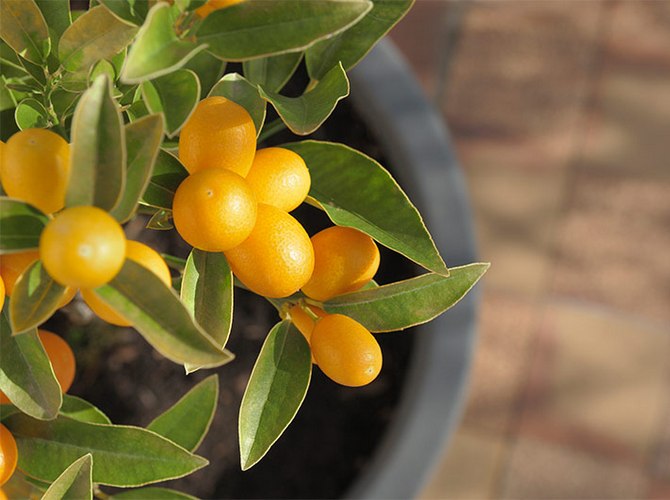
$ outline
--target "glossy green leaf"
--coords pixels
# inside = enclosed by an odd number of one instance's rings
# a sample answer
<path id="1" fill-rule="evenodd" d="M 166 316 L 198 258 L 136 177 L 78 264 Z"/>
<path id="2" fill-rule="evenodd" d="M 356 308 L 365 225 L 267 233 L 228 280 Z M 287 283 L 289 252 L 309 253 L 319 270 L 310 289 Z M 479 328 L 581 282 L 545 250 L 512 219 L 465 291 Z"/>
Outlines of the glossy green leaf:
<path id="1" fill-rule="evenodd" d="M 40 261 L 36 261 L 27 268 L 15 283 L 11 301 L 9 305 L 10 313 L 10 323 L 15 334 L 29 330 L 37 327 L 51 317 L 58 308 L 66 293 L 66 288 L 54 281 L 44 269 Z"/>
<path id="2" fill-rule="evenodd" d="M 51 45 L 47 24 L 42 13 L 34 0 L 1 0 L 0 5 L 0 37 L 16 52 L 32 62 L 40 64 L 45 61 L 50 51 Z"/>
<path id="3" fill-rule="evenodd" d="M 70 11 L 69 0 L 35 0 L 44 17 L 49 30 L 52 45 L 54 48 L 58 46 L 59 39 L 72 22 L 71 12 Z"/>
<path id="4" fill-rule="evenodd" d="M 61 390 L 46 353 L 37 335 L 36 329 L 13 337 L 7 315 L 6 309 L 0 316 L 0 388 L 15 406 L 25 413 L 39 419 L 53 419 L 57 414 L 62 402 Z"/>
<path id="5" fill-rule="evenodd" d="M 163 135 L 163 123 L 160 115 L 150 115 L 125 125 L 125 136 L 127 155 L 126 185 L 119 201 L 111 212 L 112 216 L 122 223 L 128 221 L 136 211 L 140 199 L 148 186 L 159 150 Z"/>
<path id="6" fill-rule="evenodd" d="M 222 59 L 236 61 L 303 50 L 319 40 L 334 35 L 359 21 L 372 7 L 370 0 L 311 0 L 307 2 L 300 0 L 255 0 L 241 3 L 212 12 L 203 22 L 196 34 L 198 41 L 209 44 L 209 51 Z"/>
<path id="7" fill-rule="evenodd" d="M 181 300 L 194 317 L 198 324 L 223 348 L 226 344 L 229 338 L 233 315 L 233 279 L 232 272 L 223 253 L 212 253 L 194 249 L 188 257 L 184 271 L 181 289 Z"/>
<path id="8" fill-rule="evenodd" d="M 312 366 L 310 349 L 304 336 L 286 319 L 278 324 L 268 334 L 254 367 L 241 404 L 239 418 L 239 438 L 242 470 L 247 470 L 260 460 L 286 429 L 297 413 L 305 397 L 310 383 Z"/>
<path id="9" fill-rule="evenodd" d="M 21 101 L 17 106 L 15 112 L 15 119 L 18 126 L 22 131 L 29 128 L 46 128 L 49 123 L 47 111 L 41 103 L 35 99 L 29 98 Z"/>
<path id="10" fill-rule="evenodd" d="M 198 326 L 172 289 L 167 287 L 155 274 L 142 266 L 127 259 L 122 269 L 109 284 L 95 289 L 95 294 L 123 317 L 132 322 L 134 326 L 155 349 L 167 358 L 177 363 L 184 364 L 188 363 L 204 367 L 218 366 L 229 362 L 234 357 L 228 351 L 220 349 L 215 341 Z"/>
<path id="11" fill-rule="evenodd" d="M 77 18 L 63 34 L 58 46 L 59 58 L 63 67 L 68 71 L 75 72 L 83 70 L 87 71 L 91 65 L 102 59 L 110 59 L 129 44 L 137 32 L 136 27 L 120 20 L 103 6 L 96 6 Z"/>
<path id="12" fill-rule="evenodd" d="M 151 487 L 118 493 L 109 497 L 110 499 L 127 500 L 197 500 L 196 498 L 184 493 L 172 489 Z"/>
<path id="13" fill-rule="evenodd" d="M 339 101 L 349 95 L 349 83 L 345 72 L 341 65 L 337 65 L 325 75 L 323 79 L 312 89 L 301 96 L 294 98 L 288 97 L 259 88 L 260 95 L 273 105 L 279 115 L 291 131 L 298 135 L 307 135 L 319 128 L 332 112 Z"/>
<path id="14" fill-rule="evenodd" d="M 347 315 L 358 321 L 371 331 L 376 332 L 394 331 L 425 323 L 438 316 L 461 300 L 483 275 L 489 267 L 489 263 L 476 263 L 450 269 L 451 273 L 448 277 L 432 273 L 367 290 L 342 295 L 325 302 L 323 306 L 327 312 Z"/>
<path id="15" fill-rule="evenodd" d="M 103 59 L 99 61 L 92 66 L 88 77 L 88 81 L 91 82 L 95 81 L 96 78 L 102 74 L 105 74 L 112 83 L 115 79 L 115 70 L 112 64 L 108 61 Z"/>
<path id="16" fill-rule="evenodd" d="M 176 20 L 175 13 L 169 4 L 161 2 L 151 8 L 146 20 L 140 30 L 125 62 L 121 77 L 122 81 L 126 83 L 140 83 L 169 73 L 179 68 L 200 51 L 204 49 L 205 45 L 182 40 L 177 36 L 174 26 Z"/>
<path id="17" fill-rule="evenodd" d="M 152 176 L 142 198 L 143 203 L 156 207 L 171 210 L 173 198 L 178 187 L 181 183 L 188 175 L 187 171 L 176 157 L 165 151 L 161 150 L 158 155 L 154 168 Z"/>
<path id="18" fill-rule="evenodd" d="M 279 92 L 284 86 L 296 70 L 303 56 L 303 52 L 293 52 L 264 58 L 260 58 L 244 61 L 243 66 L 244 75 L 252 84 L 260 85 L 265 89 L 272 92 Z"/>
<path id="19" fill-rule="evenodd" d="M 201 51 L 188 61 L 183 67 L 196 73 L 201 85 L 201 99 L 206 97 L 209 93 L 211 89 L 222 76 L 226 66 L 225 62 L 222 61 L 206 51 Z"/>
<path id="20" fill-rule="evenodd" d="M 122 117 L 117 105 L 111 94 L 111 83 L 105 74 L 98 77 L 92 85 L 81 98 L 75 111 L 72 124 L 71 161 L 72 169 L 66 197 L 66 206 L 93 205 L 108 211 L 114 208 L 122 193 L 125 186 L 126 166 L 126 148 Z"/>
<path id="21" fill-rule="evenodd" d="M 40 500 L 93 500 L 92 490 L 93 484 L 92 479 L 93 459 L 91 453 L 87 454 L 73 462 L 51 485 Z"/>
<path id="22" fill-rule="evenodd" d="M 223 96 L 245 108 L 250 115 L 255 125 L 257 137 L 261 130 L 266 116 L 266 102 L 261 98 L 258 88 L 251 84 L 243 77 L 236 73 L 228 73 L 211 89 L 209 96 Z"/>
<path id="23" fill-rule="evenodd" d="M 198 384 L 169 409 L 151 422 L 146 428 L 193 452 L 197 449 L 206 435 L 212 422 L 218 401 L 219 383 L 217 375 L 211 375 Z"/>
<path id="24" fill-rule="evenodd" d="M 21 64 L 21 65 L 30 76 L 34 82 L 25 81 L 34 86 L 36 90 L 42 91 L 47 82 L 44 66 L 32 62 L 18 55 L 18 58 Z"/>
<path id="25" fill-rule="evenodd" d="M 110 419 L 99 409 L 90 403 L 82 399 L 75 396 L 64 394 L 63 397 L 63 402 L 59 414 L 71 418 L 75 420 L 92 423 L 107 424 L 111 424 Z"/>
<path id="26" fill-rule="evenodd" d="M 347 30 L 331 38 L 319 42 L 308 49 L 305 56 L 308 72 L 312 80 L 321 80 L 331 69 L 341 62 L 347 71 L 357 64 L 386 33 L 406 14 L 415 0 L 372 0 L 373 8 L 361 21 Z"/>
<path id="27" fill-rule="evenodd" d="M 154 230 L 170 230 L 174 228 L 172 221 L 172 211 L 168 210 L 158 209 L 154 214 L 149 221 L 146 226 L 146 228 Z"/>
<path id="28" fill-rule="evenodd" d="M 181 477 L 201 468 L 209 462 L 203 458 L 192 454 L 159 435 L 141 428 L 129 426 L 115 426 L 83 422 L 61 416 L 49 421 L 39 421 L 22 414 L 14 414 L 4 422 L 17 440 L 19 461 L 17 466 L 27 474 L 41 480 L 54 481 L 63 469 L 84 453 L 91 453 L 94 462 L 93 481 L 105 485 L 124 487 L 140 486 L 151 483 Z"/>
<path id="29" fill-rule="evenodd" d="M 150 0 L 99 0 L 99 3 L 106 7 L 112 13 L 121 20 L 140 26 L 142 24 L 148 13 L 150 5 Z"/>
<path id="30" fill-rule="evenodd" d="M 381 243 L 431 271 L 448 276 L 448 271 L 419 213 L 393 178 L 378 162 L 360 152 L 341 144 L 316 141 L 305 141 L 283 145 L 299 154 L 305 161 L 309 169 L 312 181 L 310 195 L 319 202 L 335 224 L 357 228 Z"/>
<path id="31" fill-rule="evenodd" d="M 200 99 L 200 83 L 196 74 L 192 70 L 180 69 L 173 72 L 142 84 L 142 94 L 148 109 L 153 113 L 160 113 L 164 118 L 166 132 L 169 138 L 177 134 L 194 110 Z"/>
<path id="32" fill-rule="evenodd" d="M 15 199 L 2 196 L 0 199 L 0 226 L 2 229 L 0 232 L 0 253 L 10 253 L 38 248 L 40 235 L 49 220 L 47 216 L 37 209 L 30 205 L 22 201 Z"/>

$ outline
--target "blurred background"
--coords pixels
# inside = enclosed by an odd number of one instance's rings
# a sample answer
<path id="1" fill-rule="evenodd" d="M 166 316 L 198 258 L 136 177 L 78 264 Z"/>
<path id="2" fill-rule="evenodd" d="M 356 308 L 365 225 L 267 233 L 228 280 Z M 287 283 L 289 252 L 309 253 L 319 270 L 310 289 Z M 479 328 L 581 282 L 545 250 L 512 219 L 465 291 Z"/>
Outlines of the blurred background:
<path id="1" fill-rule="evenodd" d="M 629 498 L 670 499 L 670 0 L 481 1 L 419 0 L 407 17 L 391 34 L 444 115 L 469 184 L 482 260 L 494 263 L 484 281 L 478 341 L 465 413 L 460 427 L 421 498 Z"/>

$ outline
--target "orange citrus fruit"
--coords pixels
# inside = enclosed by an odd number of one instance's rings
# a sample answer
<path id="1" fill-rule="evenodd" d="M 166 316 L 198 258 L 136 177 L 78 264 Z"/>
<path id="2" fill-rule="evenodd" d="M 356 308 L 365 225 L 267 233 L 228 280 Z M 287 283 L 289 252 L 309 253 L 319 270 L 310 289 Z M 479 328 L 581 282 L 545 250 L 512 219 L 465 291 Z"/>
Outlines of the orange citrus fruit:
<path id="1" fill-rule="evenodd" d="M 253 120 L 245 108 L 221 96 L 214 96 L 202 99 L 181 130 L 179 141 L 179 158 L 190 173 L 194 173 L 204 169 L 213 168 L 223 168 L 231 170 L 244 177 L 250 169 L 256 149 L 256 130 Z"/>
<path id="2" fill-rule="evenodd" d="M 3 148 L 2 157 L 2 184 L 7 195 L 27 202 L 46 213 L 50 213 L 63 209 L 70 168 L 70 148 L 67 142 L 57 134 L 46 129 L 32 128 L 18 132 L 11 137 Z"/>
<path id="3" fill-rule="evenodd" d="M 53 368 L 54 373 L 63 393 L 67 392 L 71 386 L 74 379 L 76 368 L 76 363 L 73 351 L 63 338 L 51 332 L 39 329 L 38 334 L 39 338 L 44 348 Z"/>
<path id="4" fill-rule="evenodd" d="M 126 258 L 138 263 L 152 272 L 167 286 L 171 287 L 171 277 L 169 269 L 165 261 L 160 254 L 145 244 L 136 241 L 128 240 L 126 248 Z M 102 319 L 109 323 L 120 326 L 130 326 L 133 324 L 121 316 L 96 295 L 92 289 L 82 289 L 82 297 L 89 307 Z"/>
<path id="5" fill-rule="evenodd" d="M 257 212 L 257 203 L 253 193 L 244 179 L 230 170 L 217 168 L 204 170 L 188 176 L 179 186 L 173 199 L 173 217 L 175 227 L 183 239 L 193 247 L 210 252 L 220 252 L 237 246 L 249 236 L 256 222 Z"/>
<path id="6" fill-rule="evenodd" d="M 2 311 L 4 305 L 5 297 L 5 289 L 4 282 L 0 273 L 0 311 Z"/>
<path id="7" fill-rule="evenodd" d="M 0 486 L 6 483 L 15 471 L 18 458 L 18 451 L 16 441 L 8 429 L 2 424 L 0 424 Z"/>
<path id="8" fill-rule="evenodd" d="M 203 19 L 207 17 L 211 12 L 236 4 L 243 0 L 210 0 L 195 10 L 195 12 L 199 17 Z"/>
<path id="9" fill-rule="evenodd" d="M 310 175 L 304 160 L 297 154 L 290 150 L 277 147 L 271 147 L 258 150 L 255 156 L 250 170 L 246 177 L 247 181 L 256 195 L 258 202 L 268 204 L 289 212 L 298 207 L 305 200 L 310 188 Z"/>
<path id="10" fill-rule="evenodd" d="M 66 209 L 49 222 L 42 233 L 39 244 L 40 256 L 43 266 L 54 280 L 63 285 L 79 288 L 95 288 L 112 280 L 120 270 L 125 258 L 126 240 L 124 232 L 118 222 L 102 209 L 90 206 L 79 206 Z"/>
<path id="11" fill-rule="evenodd" d="M 333 226 L 319 232 L 311 238 L 315 255 L 315 265 L 314 272 L 308 282 L 302 289 L 305 294 L 315 300 L 324 301 L 338 295 L 354 291 L 362 287 L 372 279 L 377 271 L 380 261 L 379 251 L 374 241 L 367 235 L 353 228 Z"/>
<path id="12" fill-rule="evenodd" d="M 39 251 L 26 251 L 15 253 L 0 255 L 0 275 L 3 279 L 7 296 L 11 296 L 16 282 L 21 275 L 31 264 L 39 259 Z"/>
<path id="13" fill-rule="evenodd" d="M 290 319 L 296 327 L 303 335 L 309 343 L 315 323 L 314 319 L 299 305 L 297 304 L 289 309 L 289 313 Z M 324 317 L 328 314 L 323 310 L 315 306 L 309 305 L 308 307 L 312 313 L 319 317 Z"/>
<path id="14" fill-rule="evenodd" d="M 363 386 L 373 381 L 381 371 L 382 363 L 382 355 L 381 348 L 372 334 L 358 322 L 346 316 L 338 314 L 332 314 L 320 319 L 316 324 L 311 335 L 311 347 L 313 355 L 324 374 L 339 384 L 352 387 Z"/>
<path id="15" fill-rule="evenodd" d="M 242 283 L 253 292 L 266 297 L 274 298 L 285 297 L 299 290 L 307 281 L 311 275 L 314 264 L 314 255 L 309 237 L 300 223 L 288 213 L 270 205 L 259 203 L 257 221 L 249 237 L 239 245 L 225 253 L 232 270 Z"/>

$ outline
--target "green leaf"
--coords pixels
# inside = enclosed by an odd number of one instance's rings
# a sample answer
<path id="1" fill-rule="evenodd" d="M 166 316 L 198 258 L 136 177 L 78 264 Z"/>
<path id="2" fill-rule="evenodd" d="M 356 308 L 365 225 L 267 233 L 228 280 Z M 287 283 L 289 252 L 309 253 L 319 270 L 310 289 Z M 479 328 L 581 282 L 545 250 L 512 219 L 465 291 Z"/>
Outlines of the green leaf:
<path id="1" fill-rule="evenodd" d="M 39 245 L 39 239 L 42 231 L 49 220 L 47 216 L 37 209 L 30 205 L 22 201 L 2 196 L 0 199 L 0 227 L 3 229 L 0 232 L 0 253 L 10 253 L 28 250 L 37 249 Z"/>
<path id="2" fill-rule="evenodd" d="M 423 222 L 419 213 L 393 178 L 378 162 L 360 152 L 341 144 L 316 141 L 305 141 L 283 145 L 299 154 L 305 161 L 310 171 L 311 183 L 310 195 L 318 201 L 335 224 L 357 228 L 389 248 L 403 255 L 429 270 L 447 276 L 448 270 Z"/>
<path id="3" fill-rule="evenodd" d="M 258 88 L 251 84 L 243 77 L 236 73 L 228 73 L 210 90 L 209 96 L 223 96 L 245 108 L 250 115 L 255 125 L 257 136 L 260 134 L 266 115 L 266 102 L 261 98 Z"/>
<path id="4" fill-rule="evenodd" d="M 150 180 L 155 161 L 158 155 L 163 133 L 163 124 L 160 115 L 150 115 L 125 125 L 125 135 L 127 154 L 127 160 L 126 183 L 125 188 L 118 203 L 111 212 L 112 216 L 122 223 L 128 221 L 136 211 L 140 199 L 146 190 Z"/>
<path id="5" fill-rule="evenodd" d="M 131 41 L 137 31 L 136 27 L 120 20 L 108 10 L 102 6 L 95 6 L 75 20 L 63 34 L 58 46 L 59 58 L 63 67 L 70 72 L 87 71 L 91 65 L 102 59 L 110 59 L 126 47 Z"/>
<path id="6" fill-rule="evenodd" d="M 308 72 L 312 80 L 320 80 L 334 67 L 340 62 L 347 71 L 356 65 L 389 30 L 406 14 L 415 0 L 372 0 L 373 8 L 361 21 L 347 30 L 331 38 L 319 42 L 308 49 L 305 55 Z"/>
<path id="7" fill-rule="evenodd" d="M 40 261 L 36 261 L 26 269 L 15 283 L 11 301 L 9 305 L 10 313 L 10 321 L 12 329 L 15 334 L 36 328 L 52 316 L 59 307 L 59 305 L 66 293 L 66 288 L 55 282 L 44 269 Z"/>
<path id="8" fill-rule="evenodd" d="M 107 285 L 97 288 L 94 293 L 123 317 L 132 322 L 134 326 L 156 350 L 169 359 L 177 363 L 184 364 L 188 363 L 204 367 L 215 367 L 229 362 L 234 357 L 228 351 L 220 349 L 215 341 L 198 326 L 172 289 L 167 287 L 155 274 L 142 266 L 127 259 L 122 269 L 116 277 Z"/>
<path id="9" fill-rule="evenodd" d="M 332 299 L 323 304 L 324 309 L 330 313 L 344 314 L 358 321 L 371 331 L 376 332 L 394 331 L 425 323 L 438 316 L 461 300 L 483 275 L 489 267 L 489 263 L 475 263 L 464 266 L 451 268 L 449 277 L 431 273 L 372 289 L 345 294 Z"/>
<path id="10" fill-rule="evenodd" d="M 69 3 L 69 0 L 35 0 L 38 6 L 43 15 L 49 30 L 52 46 L 57 47 L 60 38 L 67 28 L 71 25 L 72 21 Z"/>
<path id="11" fill-rule="evenodd" d="M 303 52 L 293 52 L 274 56 L 244 61 L 243 66 L 244 75 L 252 84 L 260 85 L 265 89 L 274 92 L 279 92 L 284 86 L 296 70 L 303 56 Z"/>
<path id="12" fill-rule="evenodd" d="M 119 493 L 111 496 L 110 499 L 127 500 L 197 500 L 196 498 L 184 493 L 172 489 L 151 487 Z"/>
<path id="13" fill-rule="evenodd" d="M 91 453 L 95 465 L 92 478 L 95 483 L 121 487 L 140 486 L 154 482 L 182 477 L 204 467 L 208 462 L 204 458 L 194 455 L 155 433 L 138 427 L 95 424 L 78 421 L 62 416 L 50 421 L 37 421 L 25 415 L 14 414 L 4 422 L 17 440 L 19 461 L 18 468 L 31 476 L 44 481 L 54 481 L 65 467 L 84 453 Z"/>
<path id="14" fill-rule="evenodd" d="M 310 383 L 312 366 L 310 349 L 304 337 L 289 321 L 285 320 L 277 324 L 268 334 L 254 367 L 240 407 L 239 422 L 239 438 L 242 470 L 247 470 L 260 460 L 286 429 L 295 416 L 305 397 Z"/>
<path id="15" fill-rule="evenodd" d="M 48 127 L 49 123 L 47 111 L 41 103 L 35 99 L 31 98 L 28 98 L 21 101 L 17 106 L 15 112 L 15 119 L 18 126 L 22 131 L 29 128 L 44 128 Z"/>
<path id="16" fill-rule="evenodd" d="M 221 77 L 227 64 L 206 51 L 202 51 L 197 54 L 184 65 L 184 69 L 189 69 L 196 73 L 201 84 L 201 99 L 206 97 L 209 93 L 211 89 Z"/>
<path id="17" fill-rule="evenodd" d="M 99 3 L 106 7 L 112 13 L 121 20 L 140 26 L 143 22 L 147 15 L 149 10 L 149 0 L 99 0 Z"/>
<path id="18" fill-rule="evenodd" d="M 34 86 L 32 82 L 26 81 L 26 83 L 33 85 L 36 90 L 42 93 L 47 81 L 45 73 L 45 68 L 41 65 L 33 63 L 19 55 L 18 58 L 22 66 L 30 76 L 34 82 Z"/>
<path id="19" fill-rule="evenodd" d="M 0 111 L 10 110 L 14 110 L 17 104 L 15 99 L 11 91 L 7 87 L 7 81 L 4 76 L 0 74 Z M 0 64 L 0 71 L 2 71 L 2 68 Z"/>
<path id="20" fill-rule="evenodd" d="M 47 25 L 43 15 L 34 0 L 1 0 L 0 5 L 0 36 L 16 53 L 37 64 L 43 63 L 49 54 L 51 46 Z"/>
<path id="21" fill-rule="evenodd" d="M 59 414 L 70 418 L 76 420 L 84 422 L 104 424 L 111 424 L 111 422 L 107 416 L 99 409 L 90 403 L 82 399 L 75 396 L 64 394 L 63 397 L 63 402 Z"/>
<path id="22" fill-rule="evenodd" d="M 255 0 L 240 3 L 211 13 L 203 22 L 196 34 L 198 41 L 209 44 L 209 51 L 224 60 L 239 61 L 248 59 L 304 50 L 317 41 L 334 35 L 359 21 L 373 7 L 369 0 L 311 0 L 307 2 L 300 0 Z"/>
<path id="23" fill-rule="evenodd" d="M 206 435 L 213 419 L 217 404 L 219 391 L 218 375 L 211 375 L 198 384 L 169 409 L 155 419 L 146 428 L 153 431 L 188 450 L 194 452 L 199 446 Z"/>
<path id="24" fill-rule="evenodd" d="M 140 29 L 122 70 L 121 79 L 124 83 L 139 83 L 165 75 L 181 67 L 190 59 L 207 46 L 183 40 L 177 36 L 174 26 L 176 20 L 175 13 L 169 4 L 160 2 L 151 9 L 144 24 Z"/>
<path id="25" fill-rule="evenodd" d="M 72 153 L 70 181 L 66 195 L 66 206 L 93 205 L 109 211 L 114 208 L 122 194 L 125 186 L 126 164 L 126 151 L 122 117 L 115 101 L 111 94 L 111 83 L 105 74 L 99 76 L 81 98 L 74 113 L 72 128 Z"/>
<path id="26" fill-rule="evenodd" d="M 164 150 L 160 150 L 154 168 L 152 176 L 142 198 L 143 203 L 151 206 L 168 210 L 172 210 L 172 203 L 176 190 L 181 183 L 188 175 L 187 171 L 176 157 Z"/>
<path id="27" fill-rule="evenodd" d="M 259 88 L 260 95 L 273 105 L 279 115 L 291 131 L 298 135 L 307 135 L 319 128 L 332 112 L 339 101 L 349 95 L 349 83 L 344 69 L 338 64 L 312 89 L 301 96 L 294 98 L 288 97 Z"/>
<path id="28" fill-rule="evenodd" d="M 232 272 L 225 257 L 222 253 L 212 253 L 194 249 L 188 257 L 184 271 L 181 289 L 181 300 L 197 321 L 222 349 L 226 344 L 230 334 L 233 315 L 233 279 Z"/>
<path id="29" fill-rule="evenodd" d="M 147 224 L 146 228 L 154 230 L 170 230 L 174 228 L 174 226 L 171 221 L 172 217 L 172 213 L 171 210 L 161 210 L 156 211 Z"/>
<path id="30" fill-rule="evenodd" d="M 104 73 L 110 81 L 114 83 L 115 77 L 115 70 L 113 65 L 108 61 L 103 59 L 94 64 L 91 68 L 90 72 L 88 76 L 88 80 L 91 84 L 99 76 Z"/>
<path id="31" fill-rule="evenodd" d="M 200 83 L 196 74 L 191 70 L 181 69 L 153 80 L 142 83 L 142 94 L 146 105 L 152 113 L 160 113 L 164 117 L 166 132 L 169 138 L 177 134 L 194 110 L 200 99 Z"/>
<path id="32" fill-rule="evenodd" d="M 62 402 L 61 390 L 52 368 L 51 364 L 35 330 L 18 335 L 13 337 L 5 309 L 0 317 L 0 388 L 15 406 L 25 413 L 39 419 L 53 419 L 57 414 Z"/>
<path id="33" fill-rule="evenodd" d="M 72 115 L 75 106 L 81 94 L 67 91 L 66 90 L 56 89 L 51 95 L 51 101 L 55 112 L 60 122 L 64 122 L 66 118 Z"/>
<path id="34" fill-rule="evenodd" d="M 87 454 L 73 462 L 51 485 L 40 500 L 90 500 L 93 498 L 92 493 L 92 479 L 93 459 L 91 453 Z"/>

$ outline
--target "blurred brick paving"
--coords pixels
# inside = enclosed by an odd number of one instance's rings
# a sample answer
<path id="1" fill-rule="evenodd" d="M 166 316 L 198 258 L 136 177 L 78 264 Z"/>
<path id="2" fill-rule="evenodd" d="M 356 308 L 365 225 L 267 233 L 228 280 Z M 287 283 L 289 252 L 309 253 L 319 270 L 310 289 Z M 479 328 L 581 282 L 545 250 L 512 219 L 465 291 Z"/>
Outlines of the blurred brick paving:
<path id="1" fill-rule="evenodd" d="M 494 263 L 484 285 L 478 349 L 474 360 L 469 399 L 462 424 L 421 498 L 478 498 L 619 498 L 670 499 L 670 0 L 476 1 L 467 8 L 445 86 L 438 89 L 448 19 L 459 11 L 456 1 L 419 0 L 411 13 L 392 33 L 430 95 L 441 93 L 440 103 L 469 182 L 482 258 Z"/>

